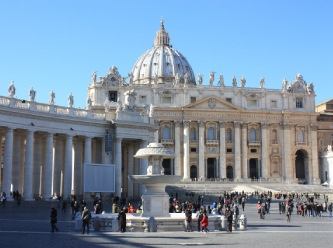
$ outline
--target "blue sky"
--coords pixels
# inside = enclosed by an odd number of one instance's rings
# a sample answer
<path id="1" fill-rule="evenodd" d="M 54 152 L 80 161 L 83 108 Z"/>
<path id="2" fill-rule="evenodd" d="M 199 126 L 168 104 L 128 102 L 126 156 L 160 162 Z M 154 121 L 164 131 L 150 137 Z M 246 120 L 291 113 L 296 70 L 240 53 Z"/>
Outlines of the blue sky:
<path id="1" fill-rule="evenodd" d="M 259 87 L 259 80 L 264 76 L 266 88 L 280 89 L 283 78 L 292 82 L 297 73 L 301 73 L 307 83 L 313 82 L 316 95 L 316 104 L 333 98 L 331 82 L 332 63 L 333 25 L 332 11 L 333 1 L 327 0 L 237 0 L 230 1 L 216 0 L 108 0 L 38 0 L 2 0 L 0 4 L 0 95 L 7 96 L 8 85 L 14 80 L 17 98 L 28 99 L 28 91 L 31 86 L 37 91 L 36 102 L 47 103 L 50 91 L 54 90 L 56 94 L 55 105 L 68 106 L 67 98 L 70 93 L 74 94 L 74 107 L 85 108 L 87 88 L 91 80 L 91 75 L 95 70 L 99 76 L 104 76 L 112 65 L 116 66 L 123 77 L 127 76 L 138 58 L 153 45 L 155 35 L 162 19 L 169 34 L 173 47 L 184 55 L 191 65 L 195 75 L 202 73 L 204 77 L 204 84 L 208 82 L 209 72 L 216 71 L 216 78 L 221 74 L 225 77 L 225 85 L 231 85 L 232 77 L 236 76 L 238 83 L 243 75 L 247 81 L 246 87 Z"/>

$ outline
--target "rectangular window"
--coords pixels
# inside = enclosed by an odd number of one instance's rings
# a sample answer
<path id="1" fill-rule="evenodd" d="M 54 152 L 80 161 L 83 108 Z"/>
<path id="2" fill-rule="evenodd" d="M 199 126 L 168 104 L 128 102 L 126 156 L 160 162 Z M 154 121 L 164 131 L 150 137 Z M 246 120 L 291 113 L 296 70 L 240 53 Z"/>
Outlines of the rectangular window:
<path id="1" fill-rule="evenodd" d="M 257 153 L 257 149 L 251 149 L 251 153 Z"/>
<path id="2" fill-rule="evenodd" d="M 303 108 L 303 98 L 296 98 L 296 108 Z"/>
<path id="3" fill-rule="evenodd" d="M 190 102 L 191 100 L 191 104 L 192 103 L 196 102 L 196 97 L 191 97 Z"/>
<path id="4" fill-rule="evenodd" d="M 227 102 L 232 103 L 232 98 L 226 98 L 226 100 Z"/>
<path id="5" fill-rule="evenodd" d="M 109 91 L 109 99 L 108 100 L 110 101 L 117 102 L 117 91 Z"/>
<path id="6" fill-rule="evenodd" d="M 229 144 L 232 140 L 232 136 L 231 131 L 228 130 L 226 133 L 226 139 Z"/>
<path id="7" fill-rule="evenodd" d="M 144 95 L 140 96 L 139 97 L 139 103 L 142 104 L 146 104 L 147 103 L 146 96 Z"/>
<path id="8" fill-rule="evenodd" d="M 191 148 L 191 153 L 196 153 L 196 148 Z"/>
<path id="9" fill-rule="evenodd" d="M 232 153 L 232 148 L 227 148 L 227 153 Z"/>
<path id="10" fill-rule="evenodd" d="M 191 141 L 195 141 L 196 139 L 196 130 L 191 130 L 190 135 L 190 139 Z"/>
<path id="11" fill-rule="evenodd" d="M 270 104 L 271 108 L 277 108 L 277 101 L 275 100 L 271 100 Z"/>
<path id="12" fill-rule="evenodd" d="M 162 103 L 167 104 L 171 103 L 171 97 L 162 97 Z"/>
<path id="13" fill-rule="evenodd" d="M 255 99 L 250 99 L 252 100 L 248 100 L 248 106 L 251 107 L 256 107 L 257 105 L 257 100 Z"/>

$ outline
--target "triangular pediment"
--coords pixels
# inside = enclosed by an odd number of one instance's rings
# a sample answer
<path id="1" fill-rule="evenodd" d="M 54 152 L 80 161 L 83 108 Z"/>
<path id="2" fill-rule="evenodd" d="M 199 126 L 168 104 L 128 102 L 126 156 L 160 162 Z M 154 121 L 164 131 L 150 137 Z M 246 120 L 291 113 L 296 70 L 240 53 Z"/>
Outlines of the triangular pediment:
<path id="1" fill-rule="evenodd" d="M 210 96 L 203 99 L 197 101 L 188 105 L 184 106 L 184 108 L 206 110 L 218 110 L 237 111 L 241 111 L 243 110 L 239 107 L 225 100 L 219 98 L 215 96 Z"/>

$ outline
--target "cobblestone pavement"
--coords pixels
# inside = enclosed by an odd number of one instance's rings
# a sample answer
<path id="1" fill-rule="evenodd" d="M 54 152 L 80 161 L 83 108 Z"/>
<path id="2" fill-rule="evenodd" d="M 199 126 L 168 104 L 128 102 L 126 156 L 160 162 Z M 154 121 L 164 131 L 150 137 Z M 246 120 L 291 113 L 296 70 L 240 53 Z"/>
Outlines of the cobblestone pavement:
<path id="1" fill-rule="evenodd" d="M 259 219 L 256 209 L 256 200 L 249 200 L 246 204 L 245 210 L 248 226 L 247 230 L 243 231 L 233 231 L 230 235 L 224 231 L 212 231 L 206 235 L 202 233 L 194 232 L 190 233 L 184 232 L 133 233 L 95 232 L 91 230 L 89 235 L 82 235 L 79 230 L 75 230 L 75 223 L 71 219 L 70 211 L 63 213 L 58 209 L 58 221 L 57 225 L 61 231 L 54 233 L 50 233 L 50 225 L 49 220 L 50 208 L 53 206 L 57 207 L 57 202 L 45 202 L 41 201 L 33 202 L 22 202 L 19 207 L 15 202 L 8 202 L 4 208 L 0 206 L 0 247 L 11 247 L 15 248 L 34 247 L 64 247 L 174 247 L 221 247 L 298 247 L 331 247 L 333 244 L 333 218 L 328 218 L 326 212 L 323 217 L 303 217 L 298 215 L 294 212 L 291 218 L 291 223 L 287 223 L 286 216 L 278 214 L 278 200 L 273 200 L 270 213 L 266 215 L 264 220 Z M 105 206 L 108 212 L 111 206 Z"/>

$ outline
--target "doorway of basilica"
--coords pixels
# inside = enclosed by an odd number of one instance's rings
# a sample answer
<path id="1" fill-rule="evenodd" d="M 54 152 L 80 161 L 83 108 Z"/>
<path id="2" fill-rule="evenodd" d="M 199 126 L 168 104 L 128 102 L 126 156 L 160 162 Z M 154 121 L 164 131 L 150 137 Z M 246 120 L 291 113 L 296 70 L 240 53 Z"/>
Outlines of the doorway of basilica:
<path id="1" fill-rule="evenodd" d="M 233 168 L 230 164 L 229 166 L 227 166 L 226 170 L 226 174 L 228 179 L 233 179 L 234 175 L 233 177 L 234 173 L 233 172 Z"/>
<path id="2" fill-rule="evenodd" d="M 249 168 L 250 178 L 252 179 L 256 179 L 260 178 L 260 172 L 259 168 L 258 159 L 256 158 L 251 158 L 249 161 Z"/>
<path id="3" fill-rule="evenodd" d="M 207 161 L 207 179 L 212 179 L 216 178 L 216 172 L 215 167 L 216 169 L 215 163 L 216 159 L 214 158 L 208 158 Z"/>
<path id="4" fill-rule="evenodd" d="M 299 183 L 305 183 L 306 181 L 306 177 L 307 173 L 306 172 L 307 170 L 306 166 L 307 162 L 306 155 L 302 150 L 298 150 L 295 155 L 296 155 L 295 163 L 295 167 L 296 177 L 298 179 Z"/>
<path id="5" fill-rule="evenodd" d="M 190 177 L 193 181 L 194 178 L 198 178 L 197 170 L 197 166 L 196 165 L 192 165 L 190 168 Z"/>

